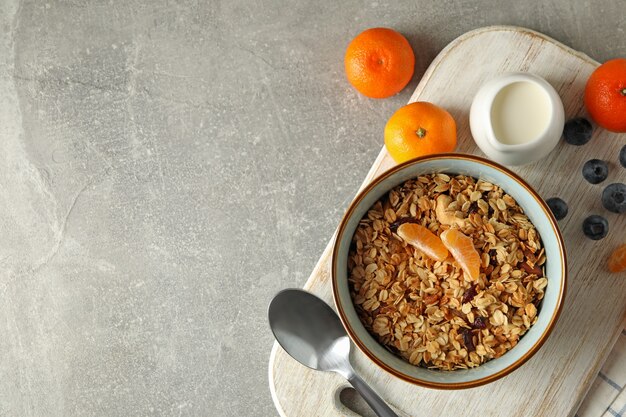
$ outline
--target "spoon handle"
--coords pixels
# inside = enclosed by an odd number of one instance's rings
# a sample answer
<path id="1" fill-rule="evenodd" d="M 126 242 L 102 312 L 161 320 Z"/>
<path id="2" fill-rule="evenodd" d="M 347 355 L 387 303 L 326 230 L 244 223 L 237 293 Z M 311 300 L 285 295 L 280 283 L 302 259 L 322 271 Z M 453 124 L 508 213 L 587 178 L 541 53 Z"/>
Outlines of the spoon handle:
<path id="1" fill-rule="evenodd" d="M 348 379 L 351 384 L 360 394 L 368 404 L 379 417 L 399 417 L 385 402 L 365 381 L 354 372 L 352 372 Z"/>

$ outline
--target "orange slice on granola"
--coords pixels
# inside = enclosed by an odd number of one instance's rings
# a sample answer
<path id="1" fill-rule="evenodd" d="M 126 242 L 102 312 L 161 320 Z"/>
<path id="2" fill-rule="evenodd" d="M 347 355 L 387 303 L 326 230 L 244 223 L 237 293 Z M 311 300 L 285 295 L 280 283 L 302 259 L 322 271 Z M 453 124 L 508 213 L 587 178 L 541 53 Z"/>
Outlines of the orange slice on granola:
<path id="1" fill-rule="evenodd" d="M 433 233 L 427 228 L 418 224 L 412 223 L 404 223 L 397 228 L 397 233 L 402 239 L 422 252 L 431 259 L 438 261 L 442 261 L 446 259 L 448 255 L 448 250 L 439 237 Z"/>
<path id="2" fill-rule="evenodd" d="M 453 257 L 460 266 L 471 281 L 478 281 L 481 262 L 480 256 L 473 244 L 473 240 L 457 229 L 449 229 L 440 234 L 441 239 L 446 248 L 449 250 Z"/>

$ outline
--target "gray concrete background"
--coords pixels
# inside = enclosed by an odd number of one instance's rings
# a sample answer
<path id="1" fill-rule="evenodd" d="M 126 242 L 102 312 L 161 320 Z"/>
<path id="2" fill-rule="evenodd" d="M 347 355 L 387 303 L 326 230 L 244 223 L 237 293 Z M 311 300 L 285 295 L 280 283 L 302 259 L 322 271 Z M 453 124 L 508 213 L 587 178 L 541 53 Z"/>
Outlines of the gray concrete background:
<path id="1" fill-rule="evenodd" d="M 0 8 L 0 416 L 275 416 L 268 389 L 267 362 L 272 340 L 265 318 L 265 307 L 276 290 L 303 284 L 382 145 L 382 128 L 393 111 L 406 102 L 425 68 L 441 48 L 467 30 L 491 24 L 515 24 L 539 30 L 599 60 L 626 55 L 626 14 L 623 0 L 534 2 L 490 0 L 480 1 L 288 1 L 282 0 L 178 2 L 166 1 L 1 1 Z M 344 80 L 343 54 L 348 41 L 364 28 L 390 26 L 407 35 L 417 55 L 416 75 L 408 88 L 393 98 L 380 101 L 360 97 Z"/>

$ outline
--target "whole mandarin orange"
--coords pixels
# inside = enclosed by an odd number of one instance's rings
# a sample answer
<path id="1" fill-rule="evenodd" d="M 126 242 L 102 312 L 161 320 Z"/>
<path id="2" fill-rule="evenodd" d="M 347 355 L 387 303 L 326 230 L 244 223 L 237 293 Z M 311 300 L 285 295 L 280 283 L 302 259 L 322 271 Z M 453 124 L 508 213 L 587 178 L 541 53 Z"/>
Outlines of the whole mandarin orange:
<path id="1" fill-rule="evenodd" d="M 621 58 L 608 61 L 601 65 L 592 73 L 587 82 L 585 89 L 584 99 L 585 105 L 590 115 L 594 120 L 599 125 L 608 130 L 621 133 L 626 132 L 626 59 Z"/>
<path id="2" fill-rule="evenodd" d="M 452 116 L 445 110 L 431 103 L 425 102 L 415 102 L 402 107 L 393 114 L 386 124 L 384 133 L 385 145 L 389 153 L 396 162 L 400 163 L 420 156 L 453 151 L 457 144 L 456 124 Z"/>
<path id="3" fill-rule="evenodd" d="M 347 48 L 344 61 L 346 76 L 351 85 L 364 95 L 371 98 L 384 98 L 392 96 L 402 90 L 410 81 L 414 71 L 415 59 L 413 51 L 406 38 L 399 33 L 389 28 L 372 28 L 361 33 L 352 40 Z"/>

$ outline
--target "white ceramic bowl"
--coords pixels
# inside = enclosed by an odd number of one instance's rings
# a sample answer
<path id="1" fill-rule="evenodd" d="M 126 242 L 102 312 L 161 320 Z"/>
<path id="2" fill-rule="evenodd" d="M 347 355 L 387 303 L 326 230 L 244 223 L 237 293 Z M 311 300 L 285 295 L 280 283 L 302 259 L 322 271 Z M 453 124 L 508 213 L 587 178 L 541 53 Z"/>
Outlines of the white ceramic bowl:
<path id="1" fill-rule="evenodd" d="M 333 250 L 332 265 L 332 280 L 334 300 L 341 319 L 351 339 L 364 354 L 382 368 L 405 381 L 426 387 L 444 389 L 462 389 L 485 384 L 508 374 L 528 360 L 543 344 L 554 326 L 561 311 L 565 294 L 567 270 L 564 244 L 556 222 L 545 202 L 524 180 L 509 170 L 493 162 L 476 156 L 457 154 L 439 154 L 409 161 L 395 167 L 380 176 L 359 193 L 345 214 L 339 227 Z M 541 236 L 547 258 L 545 266 L 548 283 L 539 311 L 537 321 L 520 340 L 516 346 L 502 356 L 473 369 L 449 371 L 432 370 L 412 365 L 390 352 L 376 341 L 367 331 L 358 317 L 349 293 L 347 260 L 353 235 L 360 220 L 372 205 L 391 189 L 407 180 L 419 175 L 440 172 L 451 174 L 462 174 L 485 180 L 498 185 L 518 202 Z"/>

